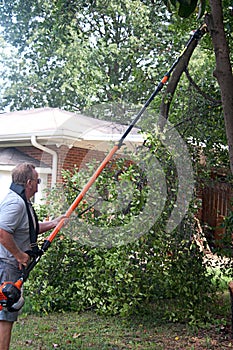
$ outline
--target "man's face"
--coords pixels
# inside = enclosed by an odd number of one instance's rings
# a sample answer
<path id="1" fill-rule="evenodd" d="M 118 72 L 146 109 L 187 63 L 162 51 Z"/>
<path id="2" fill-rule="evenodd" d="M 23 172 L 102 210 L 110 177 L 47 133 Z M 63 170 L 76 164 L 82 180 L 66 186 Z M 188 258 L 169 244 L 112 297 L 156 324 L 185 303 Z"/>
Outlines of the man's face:
<path id="1" fill-rule="evenodd" d="M 33 179 L 31 179 L 32 183 L 32 188 L 34 192 L 33 194 L 35 194 L 38 190 L 38 174 L 35 169 L 33 172 L 34 173 L 33 175 Z"/>
<path id="2" fill-rule="evenodd" d="M 36 170 L 33 170 L 33 176 L 30 180 L 29 178 L 25 187 L 25 190 L 27 198 L 30 199 L 38 190 L 38 174 Z"/>

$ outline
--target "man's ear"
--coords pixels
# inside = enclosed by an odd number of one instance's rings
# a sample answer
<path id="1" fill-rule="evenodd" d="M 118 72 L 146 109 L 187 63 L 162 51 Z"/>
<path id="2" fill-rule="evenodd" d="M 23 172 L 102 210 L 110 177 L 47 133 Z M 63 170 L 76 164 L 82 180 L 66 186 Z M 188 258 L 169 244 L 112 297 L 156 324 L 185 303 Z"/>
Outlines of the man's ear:
<path id="1" fill-rule="evenodd" d="M 28 179 L 26 183 L 26 187 L 27 186 L 31 187 L 31 183 L 32 183 L 31 179 Z"/>

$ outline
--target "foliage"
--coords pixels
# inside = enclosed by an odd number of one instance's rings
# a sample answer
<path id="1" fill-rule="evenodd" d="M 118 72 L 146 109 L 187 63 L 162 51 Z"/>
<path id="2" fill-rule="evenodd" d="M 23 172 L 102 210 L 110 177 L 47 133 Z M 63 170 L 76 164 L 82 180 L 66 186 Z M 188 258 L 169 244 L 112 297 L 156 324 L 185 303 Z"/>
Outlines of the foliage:
<path id="1" fill-rule="evenodd" d="M 26 296 L 31 312 L 67 311 L 74 310 L 79 311 L 92 308 L 99 313 L 128 315 L 133 313 L 142 311 L 148 303 L 152 303 L 160 300 L 164 302 L 163 317 L 168 318 L 172 321 L 187 320 L 191 325 L 203 320 L 208 320 L 208 310 L 214 299 L 212 293 L 213 287 L 203 265 L 201 255 L 197 249 L 186 242 L 179 243 L 173 236 L 173 241 L 167 242 L 168 238 L 164 233 L 156 229 L 156 233 L 152 231 L 149 237 L 143 237 L 139 241 L 129 245 L 107 249 L 93 248 L 81 246 L 64 235 L 57 238 L 49 252 L 44 256 L 39 265 L 32 271 L 29 281 L 26 286 Z M 172 312 L 170 306 L 173 305 Z"/>
<path id="2" fill-rule="evenodd" d="M 3 33 L 5 39 L 18 48 L 19 62 L 19 68 L 7 76 L 12 85 L 5 90 L 2 106 L 9 106 L 13 109 L 19 109 L 45 106 L 58 107 L 73 111 L 78 110 L 96 103 L 117 101 L 121 100 L 137 104 L 144 98 L 146 91 L 152 87 L 156 76 L 155 68 L 159 66 L 160 58 L 165 46 L 170 42 L 168 35 L 163 38 L 163 30 L 167 28 L 167 24 L 155 23 L 153 17 L 155 10 L 142 4 L 139 0 L 133 2 L 129 1 L 108 1 L 103 3 L 98 1 L 88 4 L 78 1 L 71 5 L 65 0 L 58 2 L 38 2 L 36 6 L 33 2 L 13 1 L 10 5 L 4 2 L 0 7 L 0 17 L 5 29 Z M 160 18 L 165 20 L 165 6 L 159 5 Z M 8 66 L 7 60 L 4 65 Z M 137 86 L 141 87 L 140 92 Z"/>
<path id="3" fill-rule="evenodd" d="M 219 237 L 219 246 L 216 247 L 216 251 L 217 251 L 219 255 L 224 256 L 230 258 L 228 264 L 228 268 L 230 272 L 232 268 L 232 263 L 230 259 L 232 258 L 232 242 L 233 222 L 233 211 L 229 209 L 227 215 L 224 219 L 220 226 L 223 230 L 221 237 Z"/>
<path id="4" fill-rule="evenodd" d="M 192 147 L 191 153 L 195 153 L 197 147 L 206 158 L 205 169 L 206 174 L 213 168 L 218 168 L 229 167 L 229 159 L 222 107 L 221 102 L 221 98 L 219 88 L 212 74 L 215 65 L 213 55 L 208 52 L 204 52 L 199 48 L 197 48 L 189 64 L 188 75 L 182 77 L 179 87 L 176 91 L 169 116 L 169 120 L 173 123 L 177 130 L 182 136 Z M 198 165 L 198 158 L 196 158 L 196 165 Z M 208 54 L 208 67 L 206 64 Z M 199 73 L 202 71 L 202 75 Z"/>
<path id="5" fill-rule="evenodd" d="M 143 209 L 141 205 L 147 198 L 147 183 L 136 167 L 132 172 L 132 163 L 124 167 L 121 159 L 104 172 L 97 182 L 95 192 L 91 192 L 82 205 L 76 210 L 69 223 L 58 236 L 50 249 L 31 273 L 29 280 L 25 285 L 27 298 L 28 308 L 34 312 L 67 311 L 79 311 L 92 308 L 101 314 L 114 314 L 129 315 L 134 313 L 141 312 L 151 304 L 160 300 L 162 308 L 161 312 L 164 318 L 173 321 L 185 320 L 194 325 L 202 320 L 207 320 L 210 315 L 208 311 L 211 304 L 214 300 L 215 287 L 211 282 L 212 275 L 208 273 L 206 267 L 203 263 L 203 256 L 193 238 L 195 230 L 190 215 L 186 216 L 177 229 L 169 233 L 165 231 L 166 219 L 169 215 L 172 204 L 167 204 L 162 217 L 153 224 L 149 231 L 145 230 L 140 236 L 133 236 L 135 227 L 131 225 L 132 238 L 127 241 L 126 236 L 120 237 L 118 233 Z M 123 179 L 131 178 L 132 188 L 136 188 L 128 211 L 96 210 L 95 204 L 91 209 L 89 204 L 101 195 L 111 203 L 112 197 L 116 202 L 115 184 Z M 87 169 L 75 173 L 64 172 L 64 184 L 63 191 L 59 188 L 51 193 L 47 207 L 49 213 L 53 213 L 50 209 L 61 205 L 61 194 L 69 202 L 77 194 L 77 190 L 82 186 L 83 177 L 87 177 Z M 105 228 L 104 234 L 113 233 L 110 238 L 105 236 L 93 237 L 92 233 L 96 229 Z M 138 182 L 143 186 L 138 189 Z M 109 219 L 114 213 L 114 220 Z M 115 210 L 114 206 L 109 207 Z M 138 200 L 141 195 L 141 201 Z"/>
<path id="6" fill-rule="evenodd" d="M 188 17 L 196 10 L 198 4 L 199 11 L 198 12 L 198 16 L 200 19 L 203 15 L 205 11 L 206 5 L 206 0 L 164 0 L 164 1 L 166 5 L 170 10 L 171 12 L 172 7 L 178 8 L 178 15 L 181 17 L 187 18 Z"/>

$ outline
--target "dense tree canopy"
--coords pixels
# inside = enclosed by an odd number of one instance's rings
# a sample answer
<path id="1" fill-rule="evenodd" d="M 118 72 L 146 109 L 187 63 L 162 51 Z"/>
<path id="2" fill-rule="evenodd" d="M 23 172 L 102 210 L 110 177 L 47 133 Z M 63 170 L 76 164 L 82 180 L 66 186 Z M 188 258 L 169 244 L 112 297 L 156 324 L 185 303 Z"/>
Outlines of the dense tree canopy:
<path id="1" fill-rule="evenodd" d="M 171 39 L 163 36 L 163 32 L 167 27 L 165 9 L 161 4 L 159 8 L 159 15 L 162 19 L 159 23 L 154 21 L 155 10 L 144 5 L 139 1 L 109 1 L 104 3 L 98 2 L 88 5 L 80 1 L 73 3 L 69 1 L 49 2 L 38 2 L 36 6 L 29 3 L 13 2 L 2 9 L 2 21 L 5 27 L 4 36 L 10 43 L 19 49 L 21 64 L 18 71 L 9 77 L 11 81 L 11 89 L 6 91 L 5 98 L 2 106 L 11 104 L 13 109 L 27 108 L 31 106 L 38 107 L 46 104 L 50 106 L 65 108 L 71 110 L 78 110 L 90 104 L 107 101 L 109 102 L 121 100 L 136 102 L 144 99 L 148 89 L 152 86 L 156 77 L 156 69 L 159 65 L 160 57 Z"/>

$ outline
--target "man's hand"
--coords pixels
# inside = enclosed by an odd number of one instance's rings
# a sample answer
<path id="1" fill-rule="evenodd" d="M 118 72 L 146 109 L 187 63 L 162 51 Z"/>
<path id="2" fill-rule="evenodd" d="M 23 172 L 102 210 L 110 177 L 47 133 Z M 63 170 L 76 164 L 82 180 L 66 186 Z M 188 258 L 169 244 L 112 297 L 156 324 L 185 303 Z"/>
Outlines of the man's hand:
<path id="1" fill-rule="evenodd" d="M 22 270 L 23 266 L 26 267 L 27 267 L 28 262 L 29 264 L 30 257 L 27 253 L 20 251 L 19 252 L 15 257 L 17 260 L 19 264 L 19 269 Z"/>
<path id="2" fill-rule="evenodd" d="M 30 258 L 29 255 L 19 249 L 19 248 L 14 240 L 13 235 L 10 233 L 2 229 L 0 229 L 0 242 L 15 258 L 17 260 L 19 264 L 19 268 L 22 269 L 22 266 L 27 266 L 27 262 L 28 263 Z"/>
<path id="3" fill-rule="evenodd" d="M 62 215 L 58 217 L 53 219 L 53 220 L 41 222 L 39 224 L 39 232 L 40 234 L 48 231 L 54 228 L 59 224 L 61 220 L 64 220 L 63 225 L 64 226 L 68 221 L 68 219 L 66 215 Z"/>
<path id="4" fill-rule="evenodd" d="M 62 219 L 63 221 L 64 219 L 64 223 L 63 226 L 65 226 L 65 225 L 68 221 L 68 217 L 67 219 L 66 215 L 62 215 L 52 220 L 53 226 L 56 227 Z"/>

